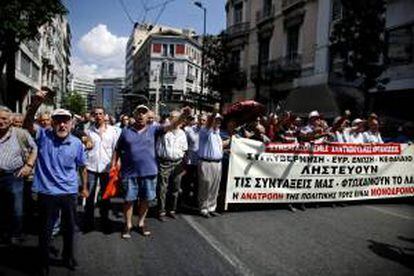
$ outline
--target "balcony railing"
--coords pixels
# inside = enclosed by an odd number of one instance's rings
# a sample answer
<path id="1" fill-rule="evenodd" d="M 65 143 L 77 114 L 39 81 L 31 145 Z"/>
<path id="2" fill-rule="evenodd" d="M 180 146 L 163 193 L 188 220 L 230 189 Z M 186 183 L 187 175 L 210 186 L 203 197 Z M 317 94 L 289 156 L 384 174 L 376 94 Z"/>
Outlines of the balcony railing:
<path id="1" fill-rule="evenodd" d="M 161 78 L 162 83 L 172 83 L 176 80 L 177 76 L 177 73 L 175 72 L 165 72 L 167 73 L 163 73 L 161 76 L 162 80 Z"/>
<path id="2" fill-rule="evenodd" d="M 238 23 L 234 25 L 230 26 L 226 29 L 225 34 L 230 37 L 231 37 L 248 34 L 247 33 L 249 32 L 249 28 L 250 22 L 241 22 L 243 23 Z"/>
<path id="3" fill-rule="evenodd" d="M 188 81 L 192 83 L 193 82 L 194 82 L 196 78 L 195 75 L 191 74 L 187 74 L 186 79 Z"/>
<path id="4" fill-rule="evenodd" d="M 276 60 L 277 62 L 280 66 L 283 72 L 300 72 L 301 70 L 302 57 L 300 54 L 296 53 L 291 53 L 291 54 L 285 57 L 280 58 Z"/>
<path id="5" fill-rule="evenodd" d="M 257 82 L 259 81 L 264 83 L 274 81 L 288 81 L 300 76 L 301 68 L 301 55 L 297 54 L 292 55 L 265 62 L 263 62 L 260 66 L 256 65 L 251 66 L 251 72 L 250 77 L 253 82 Z"/>
<path id="6" fill-rule="evenodd" d="M 282 3 L 282 9 L 287 9 L 292 7 L 300 3 L 304 3 L 306 1 L 304 0 L 283 0 Z"/>

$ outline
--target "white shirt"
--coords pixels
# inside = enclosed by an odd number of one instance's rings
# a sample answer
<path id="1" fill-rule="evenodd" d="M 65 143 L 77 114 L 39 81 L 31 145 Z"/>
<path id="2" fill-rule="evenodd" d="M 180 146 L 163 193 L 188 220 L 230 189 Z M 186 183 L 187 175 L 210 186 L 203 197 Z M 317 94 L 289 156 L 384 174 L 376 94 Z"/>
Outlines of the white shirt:
<path id="1" fill-rule="evenodd" d="M 176 129 L 167 132 L 158 138 L 156 146 L 157 156 L 161 159 L 174 161 L 172 160 L 178 160 L 183 158 L 185 153 L 188 148 L 187 138 L 185 132 L 181 129 Z"/>
<path id="2" fill-rule="evenodd" d="M 86 130 L 86 134 L 90 137 L 93 143 L 93 148 L 87 152 L 87 160 L 86 165 L 87 169 L 93 172 L 109 172 L 111 159 L 117 142 L 120 135 L 120 133 L 117 128 L 107 124 L 105 129 L 101 136 L 98 129 L 93 125 Z"/>
<path id="3" fill-rule="evenodd" d="M 347 143 L 365 143 L 366 141 L 365 142 L 364 136 L 362 132 L 352 132 L 351 129 L 345 129 L 343 133 L 344 142 Z"/>
<path id="4" fill-rule="evenodd" d="M 382 139 L 381 134 L 378 132 L 374 133 L 369 130 L 363 133 L 364 135 L 365 141 L 369 143 L 384 143 Z"/>
<path id="5" fill-rule="evenodd" d="M 344 133 L 342 132 L 336 131 L 334 134 L 334 142 L 338 142 L 342 143 L 346 142 L 345 140 Z"/>

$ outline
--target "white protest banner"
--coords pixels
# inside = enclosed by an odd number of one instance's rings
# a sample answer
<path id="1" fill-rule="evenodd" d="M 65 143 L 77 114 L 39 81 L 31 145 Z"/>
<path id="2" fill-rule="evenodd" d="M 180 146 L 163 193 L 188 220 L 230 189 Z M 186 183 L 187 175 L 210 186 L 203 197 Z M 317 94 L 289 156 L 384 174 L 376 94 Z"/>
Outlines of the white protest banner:
<path id="1" fill-rule="evenodd" d="M 275 143 L 265 144 L 249 139 L 232 137 L 232 143 L 226 193 L 226 208 L 228 203 L 283 203 L 333 201 L 372 199 L 410 196 L 414 196 L 414 145 L 400 144 L 341 144 L 337 143 L 327 144 L 287 144 Z"/>

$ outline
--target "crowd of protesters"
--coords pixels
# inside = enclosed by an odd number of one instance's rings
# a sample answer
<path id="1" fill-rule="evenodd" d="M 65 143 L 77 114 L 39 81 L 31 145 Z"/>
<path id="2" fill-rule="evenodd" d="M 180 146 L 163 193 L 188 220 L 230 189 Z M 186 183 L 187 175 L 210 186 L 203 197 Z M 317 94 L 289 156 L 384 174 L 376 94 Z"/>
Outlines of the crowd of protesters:
<path id="1" fill-rule="evenodd" d="M 407 143 L 414 139 L 413 124 L 406 124 L 396 138 L 382 137 L 380 131 L 381 121 L 375 113 L 364 119 L 354 117 L 348 112 L 328 123 L 318 111 L 312 111 L 305 119 L 288 112 L 277 115 L 272 113 L 267 116 L 253 116 L 251 120 L 241 122 L 235 117 L 220 115 L 216 104 L 212 113 L 195 115 L 189 107 L 172 111 L 168 117 L 160 119 L 145 105 L 138 105 L 132 114 L 123 114 L 118 122 L 106 113 L 104 108 L 97 107 L 82 116 L 74 115 L 66 109 L 57 109 L 50 113 L 35 114 L 45 98 L 46 92 L 38 91 L 25 115 L 12 113 L 7 107 L 0 107 L 0 181 L 2 241 L 13 244 L 21 242 L 22 238 L 24 209 L 33 210 L 32 192 L 37 195 L 40 260 L 42 272 L 47 275 L 49 263 L 49 248 L 53 235 L 60 230 L 63 236 L 64 244 L 62 256 L 64 264 L 71 269 L 76 268 L 75 241 L 78 200 L 79 195 L 84 198 L 84 210 L 82 218 L 82 227 L 86 232 L 95 229 L 95 205 L 99 206 L 102 230 L 111 230 L 112 224 L 110 219 L 111 201 L 101 196 L 109 184 L 111 170 L 120 172 L 119 196 L 124 200 L 123 206 L 125 226 L 121 234 L 122 239 L 130 239 L 133 228 L 143 236 L 152 235 L 145 222 L 150 206 L 155 206 L 158 220 L 164 222 L 170 219 L 176 219 L 180 196 L 183 202 L 195 206 L 200 215 L 206 218 L 221 215 L 217 212 L 220 191 L 226 184 L 231 138 L 235 136 L 258 140 L 267 143 L 271 142 L 292 143 L 302 142 L 321 143 L 379 143 L 390 142 Z M 133 221 L 133 211 L 136 202 L 138 220 L 135 227 Z M 303 211 L 305 205 L 298 205 Z M 291 211 L 297 210 L 289 205 Z"/>

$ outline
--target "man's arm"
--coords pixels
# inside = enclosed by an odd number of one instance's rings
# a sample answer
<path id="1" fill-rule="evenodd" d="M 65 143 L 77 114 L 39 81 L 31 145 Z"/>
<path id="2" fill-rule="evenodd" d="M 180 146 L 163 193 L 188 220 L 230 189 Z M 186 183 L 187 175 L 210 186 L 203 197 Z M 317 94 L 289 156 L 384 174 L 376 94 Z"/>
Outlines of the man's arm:
<path id="1" fill-rule="evenodd" d="M 110 166 L 111 168 L 116 167 L 117 163 L 118 165 L 119 159 L 119 154 L 117 149 L 116 148 L 113 152 L 112 158 L 111 160 L 111 164 Z"/>
<path id="2" fill-rule="evenodd" d="M 80 170 L 81 182 L 82 187 L 81 194 L 82 197 L 87 198 L 89 196 L 89 192 L 87 182 L 87 171 L 86 166 L 81 166 L 79 170 Z"/>
<path id="3" fill-rule="evenodd" d="M 187 118 L 191 115 L 191 108 L 189 107 L 184 107 L 181 111 L 181 113 L 179 117 L 170 121 L 170 124 L 164 125 L 162 127 L 163 131 L 166 132 L 170 131 L 174 129 L 179 125 L 185 122 Z"/>
<path id="4" fill-rule="evenodd" d="M 34 117 L 39 107 L 44 101 L 47 95 L 47 91 L 38 91 L 35 95 L 33 99 L 26 112 L 26 113 L 23 124 L 23 128 L 27 129 L 31 134 L 35 133 L 34 122 Z"/>

